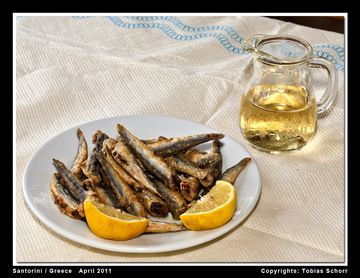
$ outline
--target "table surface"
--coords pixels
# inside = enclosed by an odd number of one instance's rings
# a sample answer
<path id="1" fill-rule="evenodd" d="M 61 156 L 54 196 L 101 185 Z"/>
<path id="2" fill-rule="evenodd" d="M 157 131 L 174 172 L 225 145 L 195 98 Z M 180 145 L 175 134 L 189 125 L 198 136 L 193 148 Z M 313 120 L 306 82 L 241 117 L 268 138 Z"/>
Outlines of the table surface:
<path id="1" fill-rule="evenodd" d="M 17 262 L 226 262 L 344 262 L 344 202 L 345 198 L 344 163 L 344 38 L 342 34 L 315 29 L 263 17 L 193 17 L 30 17 L 22 16 L 17 18 L 16 37 L 16 256 Z M 259 202 L 250 217 L 230 233 L 206 244 L 188 249 L 164 254 L 136 254 L 116 253 L 94 249 L 68 240 L 51 231 L 34 216 L 25 204 L 22 191 L 22 182 L 24 170 L 31 156 L 47 141 L 64 130 L 96 119 L 129 114 L 150 114 L 163 115 L 186 119 L 205 124 L 230 136 L 246 147 L 255 159 L 260 169 L 263 189 Z M 314 139 L 301 151 L 287 154 L 273 155 L 257 151 L 246 143 L 239 130 L 239 101 L 249 79 L 249 70 L 252 66 L 252 57 L 241 51 L 240 42 L 256 33 L 271 34 L 278 33 L 299 36 L 310 42 L 314 48 L 314 54 L 332 61 L 337 66 L 339 82 L 337 97 L 330 111 L 318 119 L 318 130 Z M 312 81 L 317 98 L 323 92 L 327 81 L 326 73 L 320 70 L 312 70 Z"/>

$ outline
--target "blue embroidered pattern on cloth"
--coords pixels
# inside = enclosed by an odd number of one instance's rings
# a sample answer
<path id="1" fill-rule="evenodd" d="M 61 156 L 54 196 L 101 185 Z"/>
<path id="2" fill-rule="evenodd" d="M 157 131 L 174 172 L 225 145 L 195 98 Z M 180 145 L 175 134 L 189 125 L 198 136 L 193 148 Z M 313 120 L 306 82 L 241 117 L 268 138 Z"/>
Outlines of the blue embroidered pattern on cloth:
<path id="1" fill-rule="evenodd" d="M 162 31 L 169 37 L 176 40 L 194 40 L 206 38 L 214 38 L 227 50 L 233 53 L 243 55 L 248 53 L 240 47 L 244 40 L 242 36 L 238 34 L 232 26 L 220 25 L 213 25 L 209 26 L 195 27 L 185 24 L 179 19 L 177 17 L 169 16 L 131 16 L 129 17 L 109 16 L 104 17 L 117 26 L 122 28 L 133 29 L 143 28 L 152 29 L 157 29 Z M 313 48 L 315 56 L 322 57 L 335 64 L 336 68 L 342 72 L 344 69 L 344 65 L 345 55 L 343 47 L 332 44 L 315 44 Z M 83 19 L 91 18 L 94 16 L 74 16 L 74 18 Z M 178 32 L 190 32 L 190 34 L 179 34 Z M 162 22 L 170 23 L 173 27 L 170 26 Z"/>

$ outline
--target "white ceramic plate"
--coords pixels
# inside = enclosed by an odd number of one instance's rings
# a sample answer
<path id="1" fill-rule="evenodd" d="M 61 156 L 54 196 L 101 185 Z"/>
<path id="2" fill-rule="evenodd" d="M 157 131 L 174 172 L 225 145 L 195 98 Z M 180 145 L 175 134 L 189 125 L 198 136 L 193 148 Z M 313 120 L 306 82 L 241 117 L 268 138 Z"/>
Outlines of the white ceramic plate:
<path id="1" fill-rule="evenodd" d="M 70 167 L 77 150 L 76 128 L 80 127 L 85 134 L 89 147 L 92 151 L 91 136 L 98 128 L 112 137 L 116 136 L 116 124 L 121 123 L 135 135 L 143 139 L 156 137 L 160 135 L 172 137 L 188 135 L 199 133 L 220 132 L 204 125 L 185 120 L 159 116 L 135 115 L 133 116 L 116 117 L 98 120 L 69 129 L 50 140 L 33 155 L 25 170 L 23 188 L 25 199 L 28 205 L 35 215 L 47 226 L 59 234 L 71 240 L 93 247 L 111 251 L 135 253 L 141 253 L 164 252 L 182 249 L 198 245 L 212 240 L 228 232 L 237 226 L 251 213 L 259 198 L 261 190 L 261 185 L 259 171 L 254 159 L 240 175 L 236 181 L 235 186 L 237 190 L 237 209 L 232 219 L 225 225 L 216 229 L 204 231 L 187 231 L 159 234 L 144 234 L 134 239 L 126 241 L 115 241 L 102 239 L 91 233 L 85 222 L 72 219 L 62 214 L 54 204 L 51 197 L 49 187 L 51 176 L 55 171 L 52 162 L 52 158 L 57 158 Z M 228 136 L 222 138 L 223 171 L 245 157 L 250 155 L 245 148 Z M 210 143 L 200 145 L 205 150 L 210 147 Z"/>

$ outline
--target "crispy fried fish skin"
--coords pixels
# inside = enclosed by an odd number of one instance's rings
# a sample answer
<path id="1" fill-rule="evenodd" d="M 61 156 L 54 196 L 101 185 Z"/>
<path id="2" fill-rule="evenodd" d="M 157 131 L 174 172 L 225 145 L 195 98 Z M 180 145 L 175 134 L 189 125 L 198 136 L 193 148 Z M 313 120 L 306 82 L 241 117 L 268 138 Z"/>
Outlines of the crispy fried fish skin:
<path id="1" fill-rule="evenodd" d="M 135 179 L 126 172 L 122 166 L 118 163 L 117 162 L 112 155 L 110 150 L 108 149 L 106 145 L 106 141 L 104 141 L 104 151 L 106 160 L 108 161 L 111 166 L 115 169 L 122 179 L 124 179 L 127 184 L 131 186 L 133 190 L 138 191 L 140 191 L 145 188 L 144 187 L 143 185 L 138 183 Z"/>
<path id="2" fill-rule="evenodd" d="M 218 158 L 215 163 L 210 164 L 210 167 L 213 167 L 214 171 L 213 172 L 214 180 L 217 180 L 220 175 L 221 175 L 222 169 L 222 157 L 221 150 L 220 148 L 221 144 L 219 140 L 214 140 L 212 143 L 211 150 L 210 152 L 218 157 Z"/>
<path id="3" fill-rule="evenodd" d="M 210 133 L 207 134 L 200 134 L 188 136 L 172 138 L 165 140 L 161 140 L 157 142 L 147 144 L 148 148 L 153 151 L 156 155 L 165 156 L 169 156 L 174 154 L 185 150 L 195 146 L 212 140 L 224 138 L 224 134 Z"/>
<path id="4" fill-rule="evenodd" d="M 165 201 L 169 208 L 174 218 L 175 219 L 179 219 L 180 214 L 181 214 L 186 211 L 187 207 L 186 201 L 180 192 L 176 190 L 172 189 L 171 189 L 166 186 L 159 180 L 155 179 L 154 184 L 160 192 L 163 199 Z"/>
<path id="5" fill-rule="evenodd" d="M 218 157 L 217 158 L 214 163 L 212 163 L 208 165 L 206 169 L 210 172 L 209 173 L 204 179 L 200 179 L 200 182 L 203 187 L 208 188 L 214 185 L 215 182 L 221 174 L 222 168 L 222 157 L 220 149 L 220 141 L 216 139 L 212 143 L 211 149 L 210 153 Z"/>
<path id="6" fill-rule="evenodd" d="M 99 130 L 97 130 L 95 134 L 92 136 L 92 140 L 95 145 L 95 146 L 89 158 L 86 162 L 85 167 L 83 167 L 83 171 L 84 175 L 88 178 L 82 182 L 89 187 L 93 187 L 99 184 L 101 180 L 101 175 L 100 170 L 101 168 L 99 162 L 97 161 L 96 154 L 100 152 L 102 148 L 103 142 L 108 138 L 110 137 L 104 133 L 103 133 Z"/>
<path id="7" fill-rule="evenodd" d="M 151 144 L 163 141 L 169 140 L 171 140 L 163 136 L 159 136 L 158 138 L 150 139 L 140 140 L 144 143 L 147 144 Z"/>
<path id="8" fill-rule="evenodd" d="M 147 170 L 151 172 L 156 176 L 166 181 L 166 185 L 173 189 L 176 188 L 174 180 L 175 171 L 170 167 L 160 158 L 155 155 L 154 152 L 149 149 L 146 144 L 145 144 L 139 139 L 129 132 L 123 125 L 117 124 L 117 130 L 119 134 L 126 144 L 130 146 L 131 148 L 141 161 Z"/>
<path id="9" fill-rule="evenodd" d="M 122 205 L 116 197 L 111 188 L 111 186 L 103 183 L 100 183 L 100 184 L 94 187 L 94 192 L 101 202 L 108 206 L 110 206 L 116 208 L 121 208 Z"/>
<path id="10" fill-rule="evenodd" d="M 199 180 L 202 186 L 206 188 L 210 187 L 214 184 L 215 180 L 215 175 L 213 171 L 209 171 L 211 172 L 203 179 L 201 179 Z"/>
<path id="11" fill-rule="evenodd" d="M 77 131 L 77 136 L 79 141 L 77 153 L 74 160 L 73 164 L 71 168 L 71 172 L 72 172 L 79 178 L 82 171 L 81 167 L 83 163 L 84 163 L 88 156 L 88 148 L 86 140 L 84 135 L 82 131 L 78 128 Z"/>
<path id="12" fill-rule="evenodd" d="M 202 169 L 198 167 L 193 163 L 184 158 L 181 158 L 176 156 L 172 156 L 170 157 L 164 158 L 164 162 L 165 161 L 175 169 L 176 171 L 188 174 L 189 175 L 193 176 L 199 179 L 203 179 L 210 173 L 206 169 Z"/>
<path id="13" fill-rule="evenodd" d="M 119 171 L 119 174 L 126 177 L 126 172 L 130 174 L 132 178 L 136 180 L 140 186 L 148 189 L 160 197 L 161 195 L 159 191 L 152 182 L 147 176 L 141 167 L 140 167 L 136 158 L 129 149 L 127 145 L 121 140 L 119 140 L 113 149 L 112 155 L 117 164 L 127 171 L 124 173 L 120 173 L 122 171 Z M 104 146 L 107 146 L 108 141 L 104 141 Z M 132 184 L 135 185 L 137 184 Z"/>
<path id="14" fill-rule="evenodd" d="M 106 145 L 107 142 L 105 140 L 104 145 L 105 156 L 107 160 L 113 167 L 117 172 L 126 182 L 134 190 L 137 197 L 144 207 L 149 214 L 156 217 L 164 217 L 168 215 L 169 209 L 165 202 L 151 191 L 139 183 L 131 176 L 127 173 L 121 165 L 123 165 L 122 161 L 118 161 L 122 164 L 117 163 L 110 152 Z M 148 179 L 144 173 L 143 179 L 147 180 L 148 185 L 149 185 L 155 189 L 153 190 L 157 190 L 149 179 Z M 140 172 L 135 172 L 136 176 Z"/>
<path id="15" fill-rule="evenodd" d="M 102 144 L 102 149 L 104 152 L 107 148 L 111 153 L 114 150 L 115 146 L 116 145 L 118 141 L 113 138 L 108 138 L 104 140 Z"/>
<path id="16" fill-rule="evenodd" d="M 120 136 L 119 136 L 117 140 L 110 138 L 104 141 L 103 150 L 108 149 L 108 152 L 112 152 L 111 153 L 115 160 L 115 162 L 123 168 L 130 173 L 135 174 L 141 169 L 147 176 L 151 176 L 153 177 L 150 173 L 146 172 L 144 165 L 142 165 L 141 160 L 137 158 L 136 157 L 131 151 L 127 145 Z M 135 169 L 130 169 L 130 167 L 134 168 Z M 130 175 L 127 176 L 131 177 Z M 121 174 L 121 172 L 118 173 Z M 154 189 L 149 189 L 152 190 Z"/>
<path id="17" fill-rule="evenodd" d="M 214 140 L 212 143 L 210 153 L 220 156 L 221 156 L 221 149 L 220 151 L 221 144 L 220 140 Z"/>
<path id="18" fill-rule="evenodd" d="M 95 149 L 96 147 L 97 151 L 101 150 L 103 141 L 109 138 L 109 136 L 101 131 L 102 130 L 97 130 L 92 136 L 92 143 L 95 144 Z"/>
<path id="19" fill-rule="evenodd" d="M 188 177 L 181 176 L 180 189 L 181 192 L 185 199 L 186 200 L 190 202 L 197 198 L 200 190 L 200 183 L 198 179 L 192 176 Z"/>
<path id="20" fill-rule="evenodd" d="M 185 226 L 183 224 L 171 223 L 162 222 L 154 221 L 149 221 L 149 223 L 145 232 L 146 233 L 157 233 L 176 232 L 186 230 Z"/>
<path id="21" fill-rule="evenodd" d="M 181 158 L 176 156 L 174 156 L 170 157 L 164 158 L 165 161 L 175 169 L 180 172 L 185 173 L 198 179 L 199 179 L 200 183 L 205 187 L 210 187 L 214 182 L 214 168 L 201 169 L 191 162 L 189 161 L 185 158 Z"/>
<path id="22" fill-rule="evenodd" d="M 95 157 L 94 153 L 92 153 L 83 166 L 82 171 L 83 173 L 87 178 L 84 180 L 82 182 L 86 189 L 87 188 L 92 188 L 98 185 L 101 181 L 101 177 L 99 172 L 100 166 L 96 158 Z"/>
<path id="23" fill-rule="evenodd" d="M 158 217 L 164 217 L 168 215 L 169 209 L 164 201 L 159 197 L 139 183 L 126 172 L 123 167 L 118 164 L 109 152 L 108 148 L 105 152 L 106 154 L 106 158 L 109 162 L 114 168 L 120 176 L 122 178 L 126 181 L 127 184 L 133 188 L 138 199 L 142 204 L 148 213 L 153 216 Z M 150 181 L 149 180 L 149 184 L 157 190 Z M 144 175 L 147 180 L 146 174 Z"/>
<path id="24" fill-rule="evenodd" d="M 188 150 L 184 153 L 179 153 L 178 156 L 180 157 L 184 157 L 198 166 L 198 167 L 203 168 L 207 167 L 209 165 L 216 163 L 220 158 L 217 154 L 204 152 L 197 150 L 193 149 L 189 149 L 191 150 Z"/>
<path id="25" fill-rule="evenodd" d="M 66 167 L 62 162 L 56 159 L 53 159 L 53 164 L 58 172 L 60 174 L 61 174 L 64 181 L 68 190 L 81 202 L 84 202 L 87 196 L 87 192 L 83 189 L 81 181 L 68 169 Z"/>
<path id="26" fill-rule="evenodd" d="M 142 203 L 149 214 L 155 217 L 165 217 L 169 214 L 169 209 L 166 203 L 160 198 L 150 191 L 146 189 L 142 191 L 136 192 L 136 195 L 140 202 Z"/>
<path id="27" fill-rule="evenodd" d="M 105 172 L 102 168 L 100 162 L 99 163 L 99 172 L 101 179 L 101 183 L 106 185 L 110 186 L 110 180 L 108 176 L 107 176 Z"/>
<path id="28" fill-rule="evenodd" d="M 54 201 L 57 206 L 61 212 L 70 217 L 76 219 L 82 219 L 84 216 L 83 209 L 80 209 L 80 204 L 78 200 L 67 190 L 63 183 L 62 177 L 60 173 L 55 173 L 53 176 L 50 187 L 51 194 Z"/>
<path id="29" fill-rule="evenodd" d="M 131 214 L 136 215 L 142 217 L 146 217 L 147 215 L 145 210 L 142 204 L 138 201 L 136 196 L 130 187 L 120 176 L 117 172 L 110 164 L 105 158 L 102 153 L 98 153 L 97 158 L 101 165 L 104 171 L 109 178 L 112 189 L 114 193 L 120 202 L 125 201 L 125 210 Z"/>
<path id="30" fill-rule="evenodd" d="M 251 158 L 250 157 L 246 157 L 239 162 L 233 166 L 227 169 L 222 175 L 219 179 L 222 180 L 226 181 L 232 184 L 234 184 L 235 181 L 238 176 L 245 168 L 249 163 L 251 160 Z"/>

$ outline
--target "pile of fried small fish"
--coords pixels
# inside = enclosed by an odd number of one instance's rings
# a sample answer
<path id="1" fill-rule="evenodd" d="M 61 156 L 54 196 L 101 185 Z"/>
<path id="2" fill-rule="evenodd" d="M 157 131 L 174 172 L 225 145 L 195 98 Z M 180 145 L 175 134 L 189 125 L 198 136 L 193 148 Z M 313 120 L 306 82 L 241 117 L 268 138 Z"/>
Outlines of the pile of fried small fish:
<path id="1" fill-rule="evenodd" d="M 83 132 L 78 128 L 77 135 L 79 141 L 78 150 L 71 168 L 67 168 L 60 160 L 52 159 L 57 172 L 53 175 L 50 187 L 52 197 L 59 210 L 71 218 L 85 220 L 83 204 L 88 195 L 95 196 L 105 205 L 120 209 L 130 214 L 141 217 L 166 217 L 170 211 L 175 220 L 190 207 L 215 184 L 216 180 L 221 179 L 233 183 L 238 175 L 246 166 L 251 158 L 245 158 L 222 174 L 222 156 L 220 150 L 220 141 L 224 136 L 223 134 L 211 133 L 172 138 L 168 138 L 161 136 L 155 139 L 141 140 L 128 131 L 124 126 L 118 124 L 116 128 L 119 135 L 115 140 L 99 130 L 92 136 L 92 141 L 95 146 L 90 154 Z M 183 225 L 174 222 L 168 223 L 151 219 L 146 233 L 178 231 L 185 229 Z M 212 140 L 210 152 L 206 152 L 198 150 L 192 147 Z"/>

